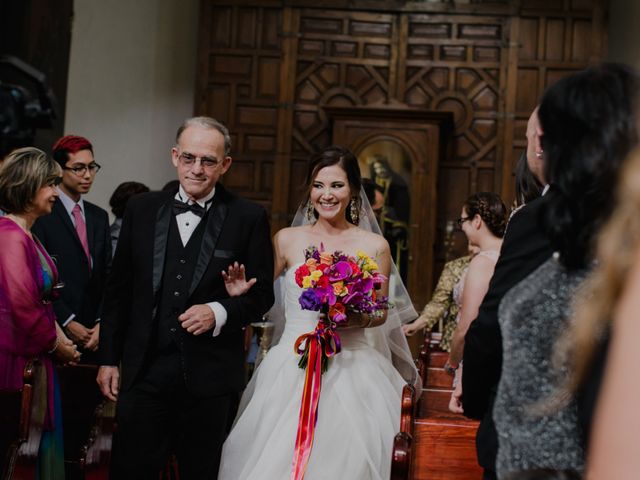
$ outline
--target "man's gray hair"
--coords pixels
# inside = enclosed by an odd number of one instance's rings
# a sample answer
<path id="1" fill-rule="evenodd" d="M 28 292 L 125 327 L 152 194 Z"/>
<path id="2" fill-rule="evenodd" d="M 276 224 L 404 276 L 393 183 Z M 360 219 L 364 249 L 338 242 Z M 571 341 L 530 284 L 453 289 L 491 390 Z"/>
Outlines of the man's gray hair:
<path id="1" fill-rule="evenodd" d="M 177 131 L 176 138 L 176 144 L 178 144 L 181 135 L 185 129 L 191 126 L 198 126 L 210 129 L 214 129 L 221 133 L 224 139 L 224 152 L 227 157 L 231 154 L 231 138 L 227 127 L 212 117 L 202 116 L 194 117 L 186 119 Z"/>

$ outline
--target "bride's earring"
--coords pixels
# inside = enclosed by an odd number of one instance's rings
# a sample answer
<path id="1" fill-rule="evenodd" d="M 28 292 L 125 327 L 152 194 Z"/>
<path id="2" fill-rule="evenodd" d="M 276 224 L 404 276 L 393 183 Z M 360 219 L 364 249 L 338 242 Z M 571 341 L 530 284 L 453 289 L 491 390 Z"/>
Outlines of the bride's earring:
<path id="1" fill-rule="evenodd" d="M 308 200 L 306 208 L 306 216 L 309 221 L 313 221 L 315 219 L 314 212 L 313 204 L 312 204 L 311 200 Z"/>
<path id="2" fill-rule="evenodd" d="M 358 203 L 356 199 L 354 198 L 350 201 L 349 206 L 349 213 L 353 224 L 357 226 L 359 223 L 359 211 L 357 203 Z"/>

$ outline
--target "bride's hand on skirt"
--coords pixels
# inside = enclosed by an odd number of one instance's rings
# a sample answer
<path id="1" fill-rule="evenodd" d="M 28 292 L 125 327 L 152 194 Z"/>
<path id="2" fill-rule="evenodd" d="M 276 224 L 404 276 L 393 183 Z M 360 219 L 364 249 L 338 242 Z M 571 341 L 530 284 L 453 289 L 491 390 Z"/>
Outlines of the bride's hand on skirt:
<path id="1" fill-rule="evenodd" d="M 225 273 L 224 269 L 221 273 L 225 284 L 225 288 L 230 297 L 236 297 L 245 294 L 256 283 L 257 279 L 253 278 L 247 281 L 246 276 L 245 268 L 243 264 L 239 264 L 235 261 L 233 265 L 229 265 L 228 269 Z"/>

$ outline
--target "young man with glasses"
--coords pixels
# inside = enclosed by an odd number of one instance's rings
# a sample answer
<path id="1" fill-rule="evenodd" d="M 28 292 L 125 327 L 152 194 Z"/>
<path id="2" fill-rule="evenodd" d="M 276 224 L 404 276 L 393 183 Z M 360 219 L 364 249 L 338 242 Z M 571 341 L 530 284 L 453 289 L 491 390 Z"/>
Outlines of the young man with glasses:
<path id="1" fill-rule="evenodd" d="M 65 286 L 60 291 L 60 297 L 53 303 L 57 319 L 69 337 L 80 346 L 83 352 L 82 362 L 95 363 L 95 352 L 98 347 L 100 323 L 104 286 L 111 259 L 111 246 L 107 211 L 81 198 L 90 190 L 100 166 L 94 159 L 92 144 L 84 137 L 69 135 L 58 140 L 53 147 L 53 157 L 63 168 L 62 182 L 58 187 L 59 197 L 54 205 L 52 214 L 40 218 L 33 227 L 33 231 L 57 263 L 61 281 Z"/>

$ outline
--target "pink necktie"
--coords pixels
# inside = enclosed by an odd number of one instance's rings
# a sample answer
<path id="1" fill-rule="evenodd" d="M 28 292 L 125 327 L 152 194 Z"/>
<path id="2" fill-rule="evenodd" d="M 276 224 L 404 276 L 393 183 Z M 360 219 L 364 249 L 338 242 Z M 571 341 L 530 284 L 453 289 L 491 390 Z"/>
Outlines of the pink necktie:
<path id="1" fill-rule="evenodd" d="M 86 225 L 84 220 L 82 214 L 80 206 L 77 203 L 72 210 L 72 214 L 74 218 L 76 231 L 79 238 L 84 251 L 87 257 L 89 263 L 89 267 L 91 267 L 91 260 L 88 243 L 87 236 Z"/>

